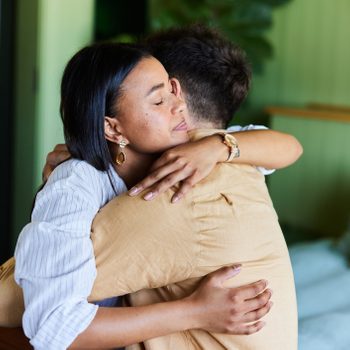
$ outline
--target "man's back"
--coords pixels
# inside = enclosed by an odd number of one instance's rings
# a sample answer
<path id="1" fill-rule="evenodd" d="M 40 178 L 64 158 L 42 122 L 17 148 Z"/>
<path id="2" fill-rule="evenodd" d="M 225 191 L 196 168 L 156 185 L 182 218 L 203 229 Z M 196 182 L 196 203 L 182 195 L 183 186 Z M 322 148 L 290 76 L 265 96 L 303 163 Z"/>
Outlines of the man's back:
<path id="1" fill-rule="evenodd" d="M 222 266 L 237 263 L 242 263 L 242 270 L 240 274 L 228 282 L 227 286 L 238 286 L 264 278 L 269 281 L 269 285 L 273 292 L 274 307 L 266 317 L 267 324 L 259 333 L 248 336 L 238 336 L 214 334 L 200 330 L 188 331 L 146 341 L 144 344 L 147 349 L 261 349 L 297 349 L 297 311 L 293 276 L 287 248 L 262 175 L 253 167 L 225 163 L 218 166 L 208 178 L 200 183 L 180 203 L 168 204 L 172 194 L 170 191 L 154 201 L 146 204 L 142 199 L 116 199 L 117 206 L 105 207 L 95 220 L 93 237 L 98 254 L 97 263 L 98 274 L 95 287 L 103 288 L 103 282 L 111 272 L 106 266 L 108 251 L 103 259 L 99 240 L 107 241 L 105 235 L 111 215 L 117 216 L 116 223 L 125 235 L 118 238 L 119 253 L 113 252 L 116 256 L 123 253 L 123 248 L 127 247 L 130 260 L 120 256 L 119 262 L 128 260 L 128 266 L 116 262 L 114 272 L 116 279 L 114 286 L 117 291 L 122 289 L 136 291 L 141 288 L 164 287 L 153 290 L 142 290 L 130 296 L 131 305 L 139 305 L 174 299 L 191 292 L 202 276 Z M 138 213 L 135 221 L 131 222 L 124 221 L 120 216 L 130 216 L 129 212 Z M 123 275 L 130 273 L 126 282 Z"/>

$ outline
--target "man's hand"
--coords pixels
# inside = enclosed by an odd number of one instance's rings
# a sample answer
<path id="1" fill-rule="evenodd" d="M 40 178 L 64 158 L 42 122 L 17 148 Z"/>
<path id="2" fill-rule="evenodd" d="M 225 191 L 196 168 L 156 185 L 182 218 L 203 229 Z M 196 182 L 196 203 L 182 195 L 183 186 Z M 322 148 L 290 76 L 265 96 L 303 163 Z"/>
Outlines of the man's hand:
<path id="1" fill-rule="evenodd" d="M 42 178 L 43 182 L 46 182 L 48 178 L 54 169 L 61 163 L 71 157 L 70 153 L 68 151 L 66 144 L 57 144 L 54 149 L 54 150 L 50 152 L 47 156 L 45 165 L 42 172 Z"/>
<path id="2" fill-rule="evenodd" d="M 265 322 L 259 320 L 271 310 L 272 303 L 270 300 L 272 293 L 270 289 L 266 289 L 267 285 L 267 281 L 263 280 L 244 286 L 233 288 L 226 288 L 222 285 L 227 279 L 231 278 L 239 273 L 240 268 L 224 267 L 206 276 L 200 286 L 187 298 L 191 303 L 197 305 L 197 323 L 194 328 L 204 329 L 211 332 L 235 334 L 235 335 L 252 334 L 257 332 L 264 327 Z"/>
<path id="3" fill-rule="evenodd" d="M 191 142 L 177 146 L 165 152 L 153 165 L 148 176 L 136 185 L 129 191 L 129 195 L 133 196 L 138 194 L 145 189 L 150 189 L 143 198 L 150 201 L 174 185 L 180 183 L 179 188 L 171 199 L 173 203 L 180 199 L 197 183 L 209 175 L 217 163 L 227 156 L 227 147 L 221 141 L 220 137 L 216 135 L 212 135 L 197 141 Z"/>

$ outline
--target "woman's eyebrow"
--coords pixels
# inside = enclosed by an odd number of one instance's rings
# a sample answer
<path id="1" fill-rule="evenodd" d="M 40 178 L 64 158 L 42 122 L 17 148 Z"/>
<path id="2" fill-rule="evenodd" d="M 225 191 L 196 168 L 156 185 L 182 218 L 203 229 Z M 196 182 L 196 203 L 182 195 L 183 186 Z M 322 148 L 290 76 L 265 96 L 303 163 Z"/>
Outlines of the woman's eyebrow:
<path id="1" fill-rule="evenodd" d="M 159 89 L 164 88 L 165 84 L 164 86 L 164 83 L 160 83 L 160 84 L 155 85 L 147 92 L 146 97 L 148 96 L 155 91 Z"/>

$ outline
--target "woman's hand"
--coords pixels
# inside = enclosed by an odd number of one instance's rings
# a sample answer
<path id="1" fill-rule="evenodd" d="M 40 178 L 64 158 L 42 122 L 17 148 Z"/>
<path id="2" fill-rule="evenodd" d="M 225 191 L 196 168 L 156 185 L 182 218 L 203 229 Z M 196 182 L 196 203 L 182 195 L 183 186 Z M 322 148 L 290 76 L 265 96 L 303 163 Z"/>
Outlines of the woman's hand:
<path id="1" fill-rule="evenodd" d="M 248 285 L 236 288 L 227 288 L 222 285 L 226 280 L 238 274 L 241 268 L 224 267 L 206 276 L 194 292 L 189 296 L 181 299 L 142 306 L 109 308 L 99 307 L 94 319 L 88 327 L 74 341 L 69 349 L 106 348 L 121 347 L 141 342 L 145 340 L 191 329 L 204 329 L 211 332 L 239 335 L 256 333 L 264 326 L 264 322 L 258 320 L 268 313 L 272 305 L 270 301 L 271 291 L 266 288 L 267 282 L 262 280 Z"/>
<path id="2" fill-rule="evenodd" d="M 46 182 L 48 178 L 54 169 L 61 163 L 71 157 L 71 155 L 68 151 L 66 144 L 57 144 L 54 149 L 54 150 L 47 154 L 46 161 L 42 173 L 42 182 Z"/>
<path id="3" fill-rule="evenodd" d="M 239 268 L 225 267 L 206 276 L 201 284 L 187 299 L 191 306 L 197 310 L 193 328 L 198 328 L 217 333 L 228 333 L 238 335 L 257 333 L 266 324 L 259 320 L 268 313 L 272 305 L 270 299 L 272 294 L 270 289 L 266 289 L 267 281 L 263 280 L 244 286 L 235 288 L 227 288 L 223 287 L 223 282 L 239 273 Z"/>
<path id="4" fill-rule="evenodd" d="M 220 135 L 211 135 L 202 139 L 177 146 L 167 151 L 154 163 L 148 176 L 132 188 L 130 189 L 129 194 L 133 196 L 148 188 L 149 190 L 143 198 L 150 201 L 174 185 L 180 183 L 179 189 L 177 190 L 172 198 L 173 203 L 180 199 L 198 182 L 208 176 L 218 162 L 227 159 L 228 149 L 222 142 Z"/>

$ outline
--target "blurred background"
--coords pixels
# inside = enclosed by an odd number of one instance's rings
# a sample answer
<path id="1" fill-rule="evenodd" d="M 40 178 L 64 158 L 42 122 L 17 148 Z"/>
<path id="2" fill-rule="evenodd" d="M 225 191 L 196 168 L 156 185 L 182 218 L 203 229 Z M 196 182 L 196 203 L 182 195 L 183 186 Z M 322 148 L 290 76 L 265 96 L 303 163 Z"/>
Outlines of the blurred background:
<path id="1" fill-rule="evenodd" d="M 2 167 L 1 176 L 1 209 L 0 263 L 12 255 L 17 237 L 22 227 L 28 222 L 33 199 L 41 180 L 41 173 L 47 153 L 58 143 L 64 142 L 59 112 L 59 85 L 64 66 L 70 57 L 81 47 L 94 41 L 113 38 L 117 40 L 132 41 L 146 33 L 171 26 L 199 22 L 215 26 L 245 49 L 254 68 L 253 88 L 248 99 L 231 124 L 245 125 L 251 123 L 267 125 L 272 128 L 294 134 L 304 146 L 304 155 L 295 165 L 277 172 L 268 178 L 269 189 L 290 247 L 295 270 L 311 266 L 309 274 L 296 275 L 297 288 L 307 285 L 317 275 L 323 281 L 338 268 L 347 269 L 346 257 L 350 250 L 346 233 L 349 229 L 350 207 L 350 1 L 344 0 L 150 0 L 129 1 L 112 0 L 0 0 L 0 95 Z M 327 300 L 328 294 L 350 285 L 350 280 L 323 292 Z M 329 273 L 321 278 L 320 271 Z M 298 302 L 304 295 L 299 292 Z M 312 349 L 322 349 L 321 344 Z"/>

